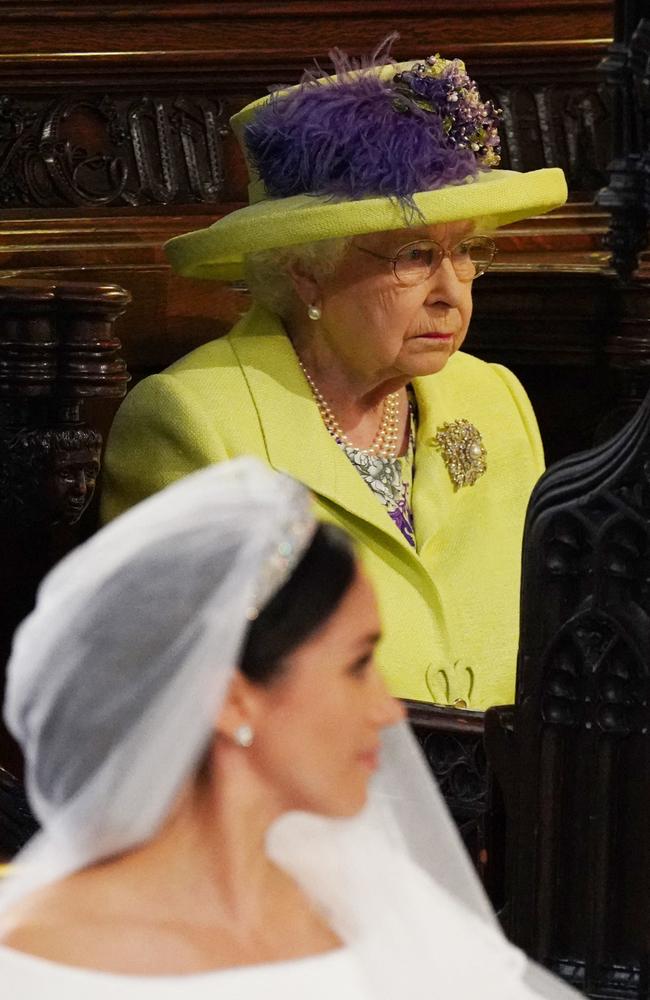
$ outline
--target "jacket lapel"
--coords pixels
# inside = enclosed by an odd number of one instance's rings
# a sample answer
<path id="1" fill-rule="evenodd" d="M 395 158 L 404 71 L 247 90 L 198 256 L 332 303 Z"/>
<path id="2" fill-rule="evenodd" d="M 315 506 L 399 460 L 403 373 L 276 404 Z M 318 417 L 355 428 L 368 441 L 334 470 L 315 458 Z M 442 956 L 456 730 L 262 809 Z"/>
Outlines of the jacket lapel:
<path id="1" fill-rule="evenodd" d="M 381 504 L 327 431 L 285 331 L 278 319 L 257 304 L 240 322 L 230 336 L 232 346 L 239 361 L 256 409 L 265 440 L 269 464 L 278 471 L 287 472 L 317 494 L 367 522 L 399 543 L 411 555 L 412 550 Z"/>
<path id="2" fill-rule="evenodd" d="M 458 402 L 454 388 L 455 381 L 454 374 L 456 358 L 451 357 L 443 371 L 433 376 L 415 378 L 412 383 L 418 406 L 418 426 L 416 438 L 416 456 L 414 482 L 411 499 L 419 554 L 423 557 L 428 547 L 433 544 L 446 524 L 454 503 L 453 486 L 441 455 L 434 446 L 435 435 L 445 421 L 450 421 L 464 415 L 463 411 L 458 412 Z"/>

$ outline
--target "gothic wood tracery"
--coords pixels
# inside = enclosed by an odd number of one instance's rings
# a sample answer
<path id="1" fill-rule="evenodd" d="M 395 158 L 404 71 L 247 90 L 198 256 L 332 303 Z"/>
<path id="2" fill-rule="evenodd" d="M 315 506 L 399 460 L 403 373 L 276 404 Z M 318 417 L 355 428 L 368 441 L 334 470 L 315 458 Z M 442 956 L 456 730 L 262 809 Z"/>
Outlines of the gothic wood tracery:
<path id="1" fill-rule="evenodd" d="M 648 958 L 650 850 L 647 834 L 647 806 L 650 789 L 650 394 L 631 423 L 605 445 L 558 463 L 539 481 L 529 507 L 524 542 L 521 633 L 515 709 L 489 711 L 486 719 L 488 755 L 504 788 L 509 823 L 509 932 L 526 951 L 593 997 L 644 997 Z"/>
<path id="2" fill-rule="evenodd" d="M 34 206 L 88 208 L 182 204 L 194 202 L 216 203 L 222 194 L 225 172 L 222 140 L 226 132 L 223 104 L 218 100 L 198 95 L 157 96 L 145 94 L 122 97 L 89 94 L 85 96 L 61 95 L 57 100 L 0 96 L 0 204 L 7 208 Z"/>
<path id="3" fill-rule="evenodd" d="M 91 94 L 84 96 L 61 95 L 58 99 L 0 96 L 0 204 L 6 208 L 67 206 L 74 208 L 133 207 L 197 203 L 216 204 L 223 200 L 226 175 L 224 140 L 228 136 L 227 117 L 236 107 L 214 93 L 210 97 L 188 94 L 169 96 L 134 94 L 129 97 Z M 610 157 L 607 109 L 595 83 L 569 86 L 534 80 L 491 85 L 489 79 L 483 90 L 503 108 L 503 167 L 528 171 L 549 165 L 563 166 L 572 189 L 592 190 L 606 182 L 605 168 Z"/>
<path id="4" fill-rule="evenodd" d="M 482 878 L 486 878 L 486 842 L 488 835 L 486 827 L 488 808 L 488 772 L 483 743 L 483 714 L 410 701 L 406 701 L 410 724 L 440 789 L 475 866 Z"/>

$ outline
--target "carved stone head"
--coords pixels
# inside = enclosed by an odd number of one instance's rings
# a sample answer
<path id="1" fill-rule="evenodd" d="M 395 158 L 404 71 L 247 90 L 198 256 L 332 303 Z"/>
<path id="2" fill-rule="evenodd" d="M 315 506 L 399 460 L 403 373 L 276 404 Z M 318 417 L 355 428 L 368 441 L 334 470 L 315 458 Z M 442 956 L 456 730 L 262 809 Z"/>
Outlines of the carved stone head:
<path id="1" fill-rule="evenodd" d="M 72 430 L 52 431 L 46 483 L 46 493 L 51 511 L 62 523 L 73 524 L 77 522 L 89 505 L 93 497 L 100 468 L 101 444 L 101 435 L 87 428 Z"/>
<path id="2" fill-rule="evenodd" d="M 102 440 L 98 433 L 86 427 L 74 427 L 17 432 L 10 441 L 5 443 L 3 466 L 7 502 L 23 523 L 76 524 L 92 501 L 99 472 Z"/>

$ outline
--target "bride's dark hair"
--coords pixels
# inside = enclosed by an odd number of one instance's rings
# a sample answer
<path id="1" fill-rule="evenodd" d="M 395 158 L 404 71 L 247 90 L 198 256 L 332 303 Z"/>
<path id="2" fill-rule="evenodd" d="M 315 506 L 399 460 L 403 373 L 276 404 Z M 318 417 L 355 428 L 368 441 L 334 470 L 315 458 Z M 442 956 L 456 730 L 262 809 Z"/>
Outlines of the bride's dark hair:
<path id="1" fill-rule="evenodd" d="M 289 579 L 262 610 L 252 624 L 247 637 L 240 662 L 240 670 L 248 679 L 261 684 L 270 682 L 281 672 L 284 659 L 322 625 L 337 608 L 355 576 L 356 560 L 351 542 L 344 532 L 332 525 L 319 525 L 311 543 Z"/>

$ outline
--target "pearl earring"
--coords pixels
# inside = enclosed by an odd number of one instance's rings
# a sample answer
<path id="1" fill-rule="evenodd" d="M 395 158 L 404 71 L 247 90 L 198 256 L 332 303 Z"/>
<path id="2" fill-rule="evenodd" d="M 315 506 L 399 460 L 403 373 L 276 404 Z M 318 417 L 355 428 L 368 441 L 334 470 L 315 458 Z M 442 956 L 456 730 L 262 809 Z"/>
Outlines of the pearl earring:
<path id="1" fill-rule="evenodd" d="M 248 724 L 241 724 L 235 731 L 234 736 L 234 740 L 237 745 L 243 748 L 247 748 L 252 745 L 254 738 L 254 732 L 252 727 Z"/>
<path id="2" fill-rule="evenodd" d="M 321 309 L 317 306 L 313 304 L 310 304 L 307 309 L 308 316 L 312 321 L 316 321 L 320 319 L 322 315 Z"/>

